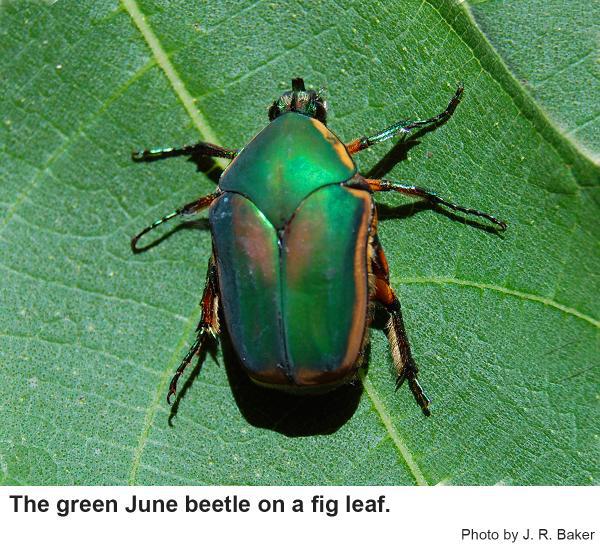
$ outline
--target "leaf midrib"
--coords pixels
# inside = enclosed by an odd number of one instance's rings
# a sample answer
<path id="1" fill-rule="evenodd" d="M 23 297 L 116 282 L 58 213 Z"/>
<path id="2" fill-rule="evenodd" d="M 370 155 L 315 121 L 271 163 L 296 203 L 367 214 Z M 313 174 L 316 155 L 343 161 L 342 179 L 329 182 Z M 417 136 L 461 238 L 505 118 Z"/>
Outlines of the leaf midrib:
<path id="1" fill-rule="evenodd" d="M 538 105 L 527 89 L 513 76 L 501 57 L 479 27 L 466 1 L 452 2 L 451 5 L 457 7 L 468 21 L 471 27 L 477 31 L 478 37 L 489 51 L 490 55 L 501 67 L 504 77 L 509 79 L 511 84 L 520 91 L 521 97 L 517 97 L 507 85 L 505 80 L 499 77 L 482 63 L 473 46 L 454 26 L 453 21 L 449 20 L 437 4 L 440 0 L 422 0 L 438 13 L 441 18 L 471 52 L 481 68 L 486 73 L 496 82 L 511 100 L 524 119 L 528 121 L 536 133 L 556 152 L 572 175 L 575 182 L 579 188 L 587 188 L 591 186 L 585 180 L 581 180 L 576 171 L 574 158 L 587 167 L 592 167 L 597 173 L 599 164 L 587 155 L 578 142 L 567 137 Z M 565 149 L 557 144 L 555 139 L 550 139 L 544 130 L 540 130 L 538 123 L 551 132 L 553 136 L 557 136 L 575 157 L 570 157 L 565 153 Z M 532 115 L 525 110 L 521 102 L 522 100 L 538 120 L 533 119 Z"/>
<path id="2" fill-rule="evenodd" d="M 489 290 L 516 297 L 524 300 L 536 302 L 559 310 L 565 313 L 587 322 L 596 328 L 600 328 L 600 321 L 582 312 L 575 308 L 567 306 L 547 297 L 511 289 L 503 286 L 488 283 L 484 283 L 451 277 L 409 277 L 405 278 L 393 278 L 394 284 L 435 284 L 440 285 L 451 284 L 470 287 L 485 290 Z"/>
<path id="3" fill-rule="evenodd" d="M 123 5 L 137 27 L 151 51 L 153 56 L 157 63 L 163 71 L 174 90 L 177 97 L 181 102 L 200 134 L 210 142 L 214 144 L 221 145 L 220 141 L 205 117 L 195 105 L 194 99 L 187 89 L 183 81 L 170 61 L 167 54 L 140 9 L 135 0 L 121 0 Z M 223 158 L 216 158 L 215 161 L 223 170 L 228 164 L 227 160 Z"/>

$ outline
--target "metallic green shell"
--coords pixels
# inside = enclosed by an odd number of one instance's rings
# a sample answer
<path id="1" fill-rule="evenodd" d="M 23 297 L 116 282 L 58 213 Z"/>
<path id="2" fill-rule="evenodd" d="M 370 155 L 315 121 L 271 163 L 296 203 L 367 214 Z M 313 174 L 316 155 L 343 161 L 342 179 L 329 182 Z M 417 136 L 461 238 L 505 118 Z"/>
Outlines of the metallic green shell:
<path id="1" fill-rule="evenodd" d="M 286 378 L 277 373 L 277 367 L 285 358 L 279 317 L 281 312 L 279 252 L 276 233 L 271 224 L 252 202 L 239 194 L 225 193 L 211 205 L 209 217 L 216 254 L 222 307 L 229 333 L 237 353 L 246 368 L 261 376 L 274 373 L 278 376 L 271 379 L 275 382 L 283 382 Z"/>
<path id="2" fill-rule="evenodd" d="M 368 298 L 367 246 L 372 207 L 370 194 L 333 185 L 319 189 L 302 202 L 292 220 L 286 227 L 282 240 L 281 274 L 282 278 L 283 327 L 287 354 L 296 384 L 317 386 L 341 381 L 355 370 L 366 327 Z"/>
<path id="3" fill-rule="evenodd" d="M 316 190 L 300 202 L 293 211 L 293 217 L 279 233 L 263 211 L 246 197 L 227 191 L 212 204 L 209 217 L 217 262 L 222 306 L 225 320 L 232 342 L 242 363 L 254 380 L 271 386 L 308 387 L 334 385 L 351 376 L 355 369 L 366 327 L 368 296 L 367 243 L 372 211 L 372 202 L 369 193 L 333 184 Z"/>
<path id="4" fill-rule="evenodd" d="M 345 147 L 327 127 L 317 120 L 295 112 L 290 112 L 280 116 L 273 121 L 249 143 L 227 168 L 220 179 L 219 186 L 223 191 L 233 191 L 244 195 L 251 200 L 272 224 L 278 229 L 282 228 L 304 198 L 317 189 L 329 184 L 347 181 L 356 173 L 356 167 Z"/>

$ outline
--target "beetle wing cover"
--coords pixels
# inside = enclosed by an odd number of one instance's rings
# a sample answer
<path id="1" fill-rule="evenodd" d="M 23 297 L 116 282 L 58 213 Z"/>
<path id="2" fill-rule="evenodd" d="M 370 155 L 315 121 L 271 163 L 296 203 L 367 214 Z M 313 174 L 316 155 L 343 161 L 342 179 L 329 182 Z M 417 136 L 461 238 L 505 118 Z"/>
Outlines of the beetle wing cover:
<path id="1" fill-rule="evenodd" d="M 265 384 L 307 387 L 338 383 L 352 374 L 355 368 L 366 328 L 368 297 L 367 245 L 372 206 L 369 193 L 348 189 L 335 184 L 315 191 L 301 203 L 278 240 L 277 231 L 257 207 L 243 195 L 226 192 L 211 206 L 210 219 L 216 253 L 222 304 L 227 327 L 238 356 L 253 379 Z"/>
<path id="2" fill-rule="evenodd" d="M 283 293 L 283 313 L 285 329 L 286 350 L 293 369 L 296 383 L 302 385 L 316 385 L 337 382 L 349 376 L 355 369 L 366 328 L 368 297 L 367 247 L 372 208 L 371 198 L 368 193 L 345 188 L 339 185 L 331 185 L 314 192 L 303 202 L 286 228 L 283 240 L 284 256 L 282 263 Z"/>
<path id="3" fill-rule="evenodd" d="M 279 252 L 276 232 L 271 224 L 252 202 L 239 194 L 225 193 L 210 206 L 210 221 L 216 253 L 222 307 L 226 323 L 232 342 L 243 365 L 252 376 L 268 383 L 288 383 L 280 365 L 286 359 L 281 333 L 280 318 L 281 312 Z"/>

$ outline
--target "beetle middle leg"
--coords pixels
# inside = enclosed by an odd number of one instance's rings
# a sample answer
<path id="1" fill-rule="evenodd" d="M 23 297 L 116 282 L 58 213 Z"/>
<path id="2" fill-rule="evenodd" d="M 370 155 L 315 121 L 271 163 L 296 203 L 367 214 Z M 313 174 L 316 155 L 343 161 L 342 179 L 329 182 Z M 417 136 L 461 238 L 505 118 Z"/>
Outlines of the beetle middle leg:
<path id="1" fill-rule="evenodd" d="M 135 161 L 152 161 L 170 157 L 185 156 L 194 156 L 199 157 L 203 156 L 210 157 L 217 157 L 231 159 L 235 158 L 239 151 L 222 147 L 208 142 L 200 142 L 193 144 L 180 147 L 168 147 L 136 151 L 132 152 L 132 159 Z"/>
<path id="2" fill-rule="evenodd" d="M 503 231 L 507 229 L 507 224 L 490 214 L 475 209 L 462 206 L 451 202 L 440 197 L 433 192 L 424 188 L 416 186 L 399 184 L 383 179 L 363 179 L 355 184 L 358 187 L 362 187 L 366 184 L 369 190 L 373 192 L 392 191 L 412 196 L 423 198 L 432 204 L 446 207 L 452 210 L 475 216 L 484 218 L 497 225 Z M 352 187 L 353 183 L 348 185 Z"/>
<path id="3" fill-rule="evenodd" d="M 402 120 L 388 127 L 382 131 L 372 136 L 364 136 L 356 139 L 345 146 L 351 155 L 361 151 L 373 145 L 389 139 L 401 133 L 406 134 L 416 128 L 437 123 L 448 119 L 454 112 L 460 101 L 464 88 L 462 84 L 460 84 L 448 105 L 444 111 L 430 118 L 423 120 Z"/>
<path id="4" fill-rule="evenodd" d="M 175 373 L 170 383 L 169 390 L 167 396 L 167 402 L 170 404 L 171 397 L 176 394 L 178 380 L 184 372 L 187 366 L 191 361 L 195 355 L 201 353 L 203 346 L 212 338 L 217 339 L 220 329 L 218 315 L 218 280 L 214 256 L 211 256 L 209 261 L 205 286 L 201 302 L 202 311 L 200 320 L 196 330 L 196 339 Z"/>
<path id="5" fill-rule="evenodd" d="M 400 303 L 389 282 L 389 269 L 386 258 L 376 234 L 371 245 L 371 269 L 376 281 L 372 298 L 382 304 L 389 314 L 389 319 L 386 330 L 397 375 L 396 387 L 399 388 L 406 379 L 414 397 L 426 416 L 430 415 L 429 405 L 430 401 L 425 394 L 417 378 L 418 370 L 411 351 L 404 325 Z"/>
<path id="6" fill-rule="evenodd" d="M 218 191 L 202 197 L 195 201 L 189 203 L 156 221 L 133 237 L 131 241 L 131 247 L 134 252 L 139 251 L 137 244 L 140 238 L 150 231 L 162 224 L 178 216 L 182 216 L 194 214 L 199 212 L 210 205 L 222 192 Z"/>

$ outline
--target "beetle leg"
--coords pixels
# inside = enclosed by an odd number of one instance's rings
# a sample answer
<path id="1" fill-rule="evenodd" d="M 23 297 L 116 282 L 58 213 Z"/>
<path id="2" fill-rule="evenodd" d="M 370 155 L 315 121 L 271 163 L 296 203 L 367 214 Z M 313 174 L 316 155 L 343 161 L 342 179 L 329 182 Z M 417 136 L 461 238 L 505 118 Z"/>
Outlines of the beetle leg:
<path id="1" fill-rule="evenodd" d="M 385 191 L 394 191 L 408 195 L 419 197 L 423 198 L 432 204 L 439 205 L 468 214 L 484 218 L 499 226 L 500 230 L 504 231 L 507 227 L 506 223 L 487 213 L 474 209 L 461 206 L 441 198 L 434 193 L 426 189 L 416 186 L 399 184 L 383 179 L 365 179 L 364 182 L 366 182 L 370 190 L 374 192 Z"/>
<path id="2" fill-rule="evenodd" d="M 198 142 L 198 143 L 177 148 L 169 147 L 143 150 L 131 152 L 133 161 L 152 161 L 170 157 L 183 156 L 199 156 L 218 157 L 232 159 L 237 155 L 239 151 L 225 148 L 217 145 L 205 142 Z"/>
<path id="3" fill-rule="evenodd" d="M 176 394 L 177 383 L 187 366 L 195 355 L 201 353 L 204 344 L 209 341 L 210 337 L 216 339 L 220 330 L 218 316 L 218 280 L 213 256 L 209 261 L 205 286 L 201 302 L 202 312 L 200 321 L 196 329 L 196 339 L 188 352 L 177 369 L 170 383 L 167 399 L 169 404 L 172 395 Z"/>
<path id="4" fill-rule="evenodd" d="M 390 126 L 381 132 L 369 137 L 364 136 L 354 140 L 345 146 L 351 155 L 361 151 L 373 145 L 389 139 L 401 133 L 405 134 L 418 127 L 437 123 L 450 117 L 454 112 L 460 101 L 464 88 L 462 84 L 460 84 L 450 102 L 445 110 L 439 114 L 428 119 L 422 120 L 402 120 Z"/>
<path id="5" fill-rule="evenodd" d="M 375 289 L 372 298 L 382 304 L 389 313 L 390 318 L 386 327 L 386 332 L 390 345 L 392 356 L 397 374 L 396 388 L 400 387 L 406 379 L 414 397 L 425 415 L 430 416 L 429 400 L 425 394 L 417 378 L 418 368 L 413 358 L 403 321 L 400 303 L 389 282 L 389 272 L 386 257 L 376 235 L 372 245 L 372 271 L 375 277 Z"/>
<path id="6" fill-rule="evenodd" d="M 207 207 L 222 193 L 218 191 L 202 197 L 194 202 L 189 203 L 169 214 L 156 221 L 144 229 L 132 238 L 131 243 L 132 250 L 135 252 L 139 251 L 137 244 L 140 238 L 153 229 L 177 216 L 195 214 Z"/>

